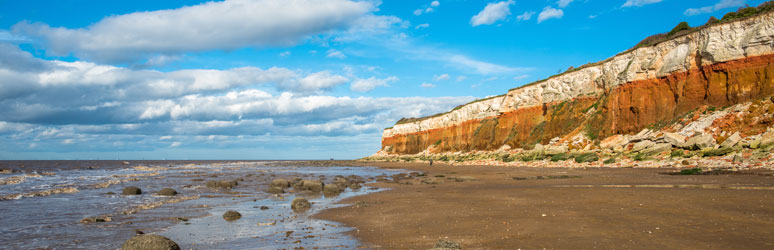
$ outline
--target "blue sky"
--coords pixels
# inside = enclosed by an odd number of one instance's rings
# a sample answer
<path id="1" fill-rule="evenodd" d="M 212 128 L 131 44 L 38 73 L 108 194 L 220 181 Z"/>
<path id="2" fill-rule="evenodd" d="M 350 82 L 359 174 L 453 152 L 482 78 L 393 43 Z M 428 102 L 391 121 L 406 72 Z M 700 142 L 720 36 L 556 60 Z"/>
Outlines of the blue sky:
<path id="1" fill-rule="evenodd" d="M 764 1 L 724 0 L 686 1 L 668 0 L 441 1 L 268 0 L 186 1 L 85 1 L 0 0 L 0 159 L 295 159 L 360 158 L 379 150 L 381 131 L 401 118 L 430 115 L 479 98 L 505 93 L 509 89 L 551 76 L 569 67 L 602 60 L 629 48 L 649 35 L 668 31 L 682 20 L 695 27 L 746 4 L 754 6 Z"/>

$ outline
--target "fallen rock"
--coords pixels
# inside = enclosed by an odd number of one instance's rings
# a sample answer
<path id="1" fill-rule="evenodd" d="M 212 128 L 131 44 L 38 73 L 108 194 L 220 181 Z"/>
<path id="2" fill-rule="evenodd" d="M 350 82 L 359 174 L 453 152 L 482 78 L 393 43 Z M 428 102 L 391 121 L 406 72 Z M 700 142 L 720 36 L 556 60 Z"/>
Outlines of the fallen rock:
<path id="1" fill-rule="evenodd" d="M 328 184 L 330 185 L 325 185 L 323 189 L 323 194 L 327 196 L 334 196 L 339 194 L 343 191 L 342 190 L 337 184 Z"/>
<path id="2" fill-rule="evenodd" d="M 669 143 L 659 143 L 651 146 L 643 150 L 642 149 L 642 153 L 649 154 L 654 154 L 669 151 L 672 149 L 673 144 Z"/>
<path id="3" fill-rule="evenodd" d="M 459 243 L 453 241 L 445 240 L 441 239 L 435 244 L 433 248 L 427 250 L 461 250 L 462 248 Z"/>
<path id="4" fill-rule="evenodd" d="M 132 186 L 127 187 L 123 188 L 122 193 L 124 195 L 138 195 L 142 194 L 142 192 L 140 188 Z"/>
<path id="5" fill-rule="evenodd" d="M 758 143 L 757 144 L 761 147 L 765 147 L 769 145 L 774 144 L 774 131 L 770 131 L 761 135 L 761 138 L 760 138 Z"/>
<path id="6" fill-rule="evenodd" d="M 654 146 L 657 144 L 655 142 L 648 140 L 642 140 L 636 143 L 635 143 L 631 150 L 633 152 L 638 152 L 650 147 Z"/>
<path id="7" fill-rule="evenodd" d="M 226 212 L 225 212 L 222 217 L 226 220 L 228 221 L 232 221 L 240 219 L 242 215 L 238 212 L 236 211 L 230 210 Z"/>
<path id="8" fill-rule="evenodd" d="M 133 237 L 126 241 L 123 245 L 121 249 L 124 250 L 180 250 L 180 247 L 173 241 L 165 237 L 157 235 L 146 234 L 142 234 Z"/>
<path id="9" fill-rule="evenodd" d="M 177 194 L 176 190 L 175 190 L 171 188 L 164 188 L 156 193 L 158 194 L 156 195 L 167 196 L 175 196 Z"/>
<path id="10" fill-rule="evenodd" d="M 610 149 L 614 148 L 618 146 L 623 146 L 629 143 L 629 142 L 628 138 L 624 135 L 620 134 L 617 134 L 606 138 L 600 142 L 600 147 L 604 149 Z"/>
<path id="11" fill-rule="evenodd" d="M 690 149 L 701 149 L 713 147 L 716 145 L 714 138 L 710 135 L 706 134 L 702 134 L 702 135 L 695 136 L 688 139 L 685 144 L 684 147 Z"/>
<path id="12" fill-rule="evenodd" d="M 552 155 L 566 153 L 568 150 L 567 146 L 563 145 L 555 146 L 549 145 L 544 148 L 544 153 L 547 155 Z"/>
<path id="13" fill-rule="evenodd" d="M 577 163 L 594 162 L 595 162 L 599 160 L 599 156 L 595 153 L 584 153 L 580 155 L 574 158 Z"/>
<path id="14" fill-rule="evenodd" d="M 307 199 L 300 197 L 296 197 L 291 203 L 291 209 L 297 212 L 302 212 L 307 210 L 311 208 L 311 204 Z"/>
<path id="15" fill-rule="evenodd" d="M 734 146 L 742 140 L 742 138 L 739 132 L 736 132 L 730 136 L 724 141 L 720 144 L 722 148 L 723 147 L 727 147 L 729 148 Z"/>
<path id="16" fill-rule="evenodd" d="M 680 134 L 676 133 L 673 133 L 667 132 L 665 133 L 664 134 L 664 140 L 668 143 L 677 147 L 682 147 L 684 146 L 686 137 Z"/>
<path id="17" fill-rule="evenodd" d="M 271 182 L 270 186 L 273 187 L 278 187 L 282 189 L 290 187 L 290 182 L 284 179 L 275 179 Z"/>
<path id="18" fill-rule="evenodd" d="M 267 193 L 274 194 L 281 194 L 285 192 L 283 188 L 278 186 L 273 186 L 273 185 L 268 188 Z"/>

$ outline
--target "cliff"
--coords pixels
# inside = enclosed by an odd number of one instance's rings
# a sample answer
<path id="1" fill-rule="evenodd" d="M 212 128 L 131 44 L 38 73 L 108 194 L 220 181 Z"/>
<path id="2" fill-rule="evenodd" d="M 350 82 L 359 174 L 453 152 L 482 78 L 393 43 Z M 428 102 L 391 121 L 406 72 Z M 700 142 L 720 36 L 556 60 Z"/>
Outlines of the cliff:
<path id="1" fill-rule="evenodd" d="M 406 119 L 383 131 L 382 150 L 376 155 L 403 155 L 407 154 L 528 149 L 550 145 L 588 150 L 600 150 L 614 146 L 631 149 L 639 140 L 630 140 L 637 134 L 651 134 L 650 141 L 656 144 L 664 140 L 664 133 L 680 138 L 682 142 L 707 135 L 711 136 L 715 148 L 734 133 L 743 139 L 766 132 L 771 124 L 769 105 L 774 112 L 774 105 L 767 98 L 774 94 L 774 14 L 767 13 L 752 17 L 711 25 L 650 46 L 636 48 L 599 62 L 521 87 L 509 90 L 506 94 L 466 104 L 446 113 L 424 118 Z M 744 105 L 738 110 L 751 117 L 731 118 L 728 113 L 717 113 L 732 105 Z M 615 145 L 608 145 L 610 140 L 619 140 Z M 681 148 L 676 141 L 669 147 Z M 615 139 L 623 136 L 627 139 Z"/>

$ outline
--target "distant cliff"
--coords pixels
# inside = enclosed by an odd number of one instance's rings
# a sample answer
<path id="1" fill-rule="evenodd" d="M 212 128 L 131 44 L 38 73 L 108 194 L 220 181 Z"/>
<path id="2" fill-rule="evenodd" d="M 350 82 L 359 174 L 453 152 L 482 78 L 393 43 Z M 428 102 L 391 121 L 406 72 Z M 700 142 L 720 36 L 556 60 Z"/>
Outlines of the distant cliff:
<path id="1" fill-rule="evenodd" d="M 499 150 L 515 148 L 531 149 L 538 144 L 591 149 L 603 147 L 617 135 L 633 136 L 647 128 L 674 134 L 684 140 L 709 134 L 717 145 L 734 133 L 745 137 L 765 132 L 771 124 L 765 119 L 753 117 L 739 125 L 721 127 L 721 131 L 713 131 L 711 126 L 688 126 L 703 114 L 741 103 L 763 100 L 774 94 L 774 14 L 770 13 L 713 24 L 675 36 L 652 45 L 640 46 L 603 61 L 580 67 L 535 83 L 509 90 L 506 94 L 465 104 L 446 113 L 422 118 L 404 119 L 382 133 L 382 150 L 377 154 L 388 155 Z M 709 120 L 710 125 L 715 124 L 717 120 Z M 627 140 L 619 146 L 627 146 Z M 684 119 L 694 115 L 694 119 Z"/>

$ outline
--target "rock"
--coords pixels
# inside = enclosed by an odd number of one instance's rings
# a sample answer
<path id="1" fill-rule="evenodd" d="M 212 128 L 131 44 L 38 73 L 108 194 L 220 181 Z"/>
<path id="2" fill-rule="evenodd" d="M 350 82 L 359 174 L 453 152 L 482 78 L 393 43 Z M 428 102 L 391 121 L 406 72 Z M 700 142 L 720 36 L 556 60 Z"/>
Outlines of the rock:
<path id="1" fill-rule="evenodd" d="M 729 148 L 734 146 L 742 140 L 742 138 L 739 132 L 736 132 L 730 136 L 724 141 L 720 144 L 722 148 L 723 147 L 727 147 Z"/>
<path id="2" fill-rule="evenodd" d="M 545 148 L 542 144 L 538 143 L 536 143 L 532 151 L 533 153 L 537 153 L 538 154 L 543 153 Z"/>
<path id="3" fill-rule="evenodd" d="M 127 187 L 123 188 L 122 193 L 124 195 L 138 195 L 142 194 L 142 192 L 140 188 L 132 186 Z"/>
<path id="4" fill-rule="evenodd" d="M 673 144 L 669 143 L 659 143 L 654 145 L 653 145 L 643 150 L 642 149 L 642 153 L 649 154 L 654 154 L 669 151 L 672 149 Z"/>
<path id="5" fill-rule="evenodd" d="M 688 160 L 684 160 L 680 163 L 683 165 L 690 165 L 690 162 Z"/>
<path id="6" fill-rule="evenodd" d="M 432 248 L 428 250 L 461 250 L 462 248 L 459 243 L 447 240 L 440 239 Z"/>
<path id="7" fill-rule="evenodd" d="M 673 133 L 668 132 L 664 133 L 664 138 L 665 142 L 670 143 L 670 144 L 675 146 L 676 147 L 682 147 L 684 146 L 686 137 L 680 134 L 676 133 Z"/>
<path id="8" fill-rule="evenodd" d="M 236 180 L 228 181 L 215 181 L 211 180 L 206 183 L 206 186 L 209 188 L 225 188 L 232 189 L 233 187 L 238 185 L 238 183 Z"/>
<path id="9" fill-rule="evenodd" d="M 357 183 L 353 183 L 351 184 L 350 184 L 349 188 L 355 190 L 362 188 L 361 184 Z"/>
<path id="10" fill-rule="evenodd" d="M 327 196 L 334 196 L 340 194 L 342 191 L 338 184 L 328 184 L 330 185 L 325 185 L 323 189 L 323 194 L 325 194 Z"/>
<path id="11" fill-rule="evenodd" d="M 270 186 L 273 187 L 278 187 L 282 189 L 286 188 L 291 187 L 290 182 L 284 179 L 275 179 L 271 182 Z"/>
<path id="12" fill-rule="evenodd" d="M 226 212 L 225 212 L 222 217 L 226 220 L 229 221 L 234 221 L 240 219 L 242 215 L 238 212 L 236 211 L 230 210 Z"/>
<path id="13" fill-rule="evenodd" d="M 80 221 L 82 223 L 86 223 L 103 222 L 110 222 L 112 221 L 112 217 L 106 216 L 97 216 L 95 217 L 89 217 L 85 218 Z"/>
<path id="14" fill-rule="evenodd" d="M 638 152 L 644 150 L 644 149 L 652 147 L 656 145 L 656 143 L 652 141 L 648 140 L 642 140 L 636 143 L 635 143 L 631 150 L 633 152 Z"/>
<path id="15" fill-rule="evenodd" d="M 618 146 L 623 146 L 629 143 L 629 139 L 624 135 L 621 134 L 617 134 L 604 139 L 600 143 L 600 147 L 604 149 L 610 149 L 614 148 Z"/>
<path id="16" fill-rule="evenodd" d="M 737 154 L 738 155 L 734 155 L 733 160 L 732 162 L 735 163 L 742 163 L 744 161 L 742 157 L 741 156 Z"/>
<path id="17" fill-rule="evenodd" d="M 123 245 L 121 249 L 124 250 L 180 250 L 180 247 L 173 241 L 165 237 L 157 235 L 146 234 L 142 234 L 133 237 L 126 241 Z"/>
<path id="18" fill-rule="evenodd" d="M 267 210 L 270 208 L 266 206 L 262 206 L 261 205 L 260 210 Z"/>
<path id="19" fill-rule="evenodd" d="M 645 140 L 650 139 L 652 132 L 650 129 L 645 128 L 637 134 L 629 138 L 630 142 L 639 142 Z"/>
<path id="20" fill-rule="evenodd" d="M 577 163 L 594 162 L 599 160 L 599 156 L 595 153 L 584 153 L 580 155 L 574 158 Z"/>
<path id="21" fill-rule="evenodd" d="M 547 155 L 552 155 L 566 153 L 568 150 L 567 146 L 563 145 L 557 146 L 549 145 L 544 148 L 544 153 Z"/>
<path id="22" fill-rule="evenodd" d="M 759 140 L 759 144 L 758 142 L 759 147 L 765 147 L 769 145 L 774 144 L 774 131 L 770 131 L 761 135 L 761 137 Z"/>
<path id="23" fill-rule="evenodd" d="M 311 208 L 311 204 L 307 199 L 299 197 L 296 197 L 291 203 L 291 209 L 297 212 L 302 212 L 307 210 Z"/>
<path id="24" fill-rule="evenodd" d="M 301 182 L 297 183 L 293 188 L 297 191 L 306 191 L 315 192 L 313 193 L 321 192 L 323 189 L 324 185 L 321 181 L 313 180 L 302 180 Z"/>
<path id="25" fill-rule="evenodd" d="M 274 194 L 281 194 L 285 192 L 283 188 L 278 186 L 273 186 L 273 185 L 268 188 L 267 193 Z"/>
<path id="26" fill-rule="evenodd" d="M 706 134 L 702 134 L 702 135 L 695 136 L 688 139 L 685 144 L 684 147 L 690 149 L 701 149 L 713 147 L 716 145 L 714 138 L 710 135 Z"/>
<path id="27" fill-rule="evenodd" d="M 167 196 L 175 196 L 177 194 L 176 190 L 175 190 L 171 188 L 164 188 L 156 193 L 158 194 L 156 195 Z"/>

